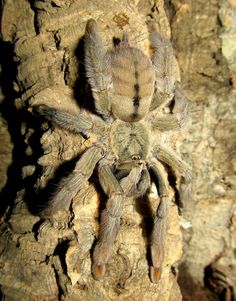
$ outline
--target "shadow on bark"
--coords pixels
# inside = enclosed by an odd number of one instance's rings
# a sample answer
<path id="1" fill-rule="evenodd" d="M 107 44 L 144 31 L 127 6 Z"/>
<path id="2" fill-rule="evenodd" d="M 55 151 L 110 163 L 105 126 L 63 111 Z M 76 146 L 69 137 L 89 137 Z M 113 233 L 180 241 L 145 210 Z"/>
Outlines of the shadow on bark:
<path id="1" fill-rule="evenodd" d="M 220 301 L 217 296 L 210 291 L 206 288 L 201 286 L 200 284 L 195 282 L 191 275 L 189 273 L 187 268 L 183 262 L 179 267 L 178 283 L 179 283 L 183 298 L 183 301 L 201 300 L 202 301 Z"/>
<path id="2" fill-rule="evenodd" d="M 1 191 L 0 196 L 1 201 L 0 206 L 0 216 L 5 213 L 7 208 L 10 208 L 6 216 L 10 216 L 14 201 L 18 192 L 23 188 L 30 187 L 30 183 L 22 179 L 22 167 L 27 165 L 34 164 L 35 158 L 39 155 L 37 151 L 27 158 L 26 153 L 27 144 L 23 141 L 27 138 L 22 133 L 22 127 L 23 123 L 27 124 L 27 127 L 34 127 L 35 122 L 28 112 L 21 110 L 17 110 L 15 103 L 16 98 L 20 97 L 21 93 L 14 90 L 13 83 L 15 81 L 17 72 L 17 64 L 14 60 L 14 46 L 7 42 L 0 41 L 1 61 L 0 63 L 2 67 L 1 78 L 1 85 L 3 94 L 5 97 L 0 106 L 1 114 L 6 121 L 8 126 L 8 130 L 11 137 L 11 142 L 13 143 L 12 162 L 7 171 L 7 182 Z M 36 150 L 40 149 L 37 144 Z"/>
<path id="3" fill-rule="evenodd" d="M 39 176 L 42 171 L 42 167 L 38 166 L 35 173 L 35 177 L 31 177 L 31 182 L 26 192 L 25 200 L 31 213 L 35 215 L 40 215 L 40 212 L 47 207 L 61 180 L 70 174 L 73 170 L 76 163 L 82 154 L 78 154 L 75 158 L 65 162 L 57 169 L 53 178 L 47 184 L 45 188 L 37 192 L 34 188 L 34 185 L 38 179 Z M 84 52 L 84 38 L 82 37 L 79 41 L 77 47 L 75 51 L 75 55 L 79 63 L 78 66 L 78 76 L 73 87 L 73 91 L 74 97 L 78 103 L 79 107 L 90 111 L 94 111 L 94 107 L 91 90 L 89 86 L 85 75 Z M 40 116 L 33 116 L 35 124 L 34 129 L 40 129 L 41 122 L 46 120 Z M 69 66 L 67 65 L 65 69 L 65 73 L 64 75 L 66 84 L 67 84 L 69 73 Z M 38 158 L 37 159 L 43 155 L 43 151 L 41 145 L 36 146 L 42 151 L 34 158 Z M 37 135 L 37 139 L 38 145 L 43 132 L 43 130 L 41 130 L 40 135 Z M 36 141 L 30 141 L 31 146 L 37 144 Z M 35 201 L 32 204 L 32 199 Z M 34 165 L 37 161 L 35 160 Z"/>

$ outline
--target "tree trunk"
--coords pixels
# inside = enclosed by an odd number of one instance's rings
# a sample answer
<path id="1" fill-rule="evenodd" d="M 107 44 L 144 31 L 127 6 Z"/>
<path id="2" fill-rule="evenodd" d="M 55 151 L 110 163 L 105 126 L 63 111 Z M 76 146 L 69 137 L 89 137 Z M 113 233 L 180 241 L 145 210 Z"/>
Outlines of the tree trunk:
<path id="1" fill-rule="evenodd" d="M 31 104 L 44 103 L 53 107 L 77 110 L 81 107 L 89 108 L 91 101 L 84 72 L 83 57 L 83 36 L 87 20 L 92 17 L 98 20 L 106 46 L 110 48 L 113 37 L 121 37 L 123 29 L 127 31 L 133 45 L 148 53 L 148 34 L 145 22 L 146 15 L 151 14 L 158 19 L 165 34 L 170 34 L 170 28 L 164 9 L 163 1 L 148 2 L 110 1 L 30 1 L 22 0 L 13 2 L 7 1 L 3 4 L 2 25 L 3 40 L 12 46 L 10 59 L 15 72 L 10 79 L 13 84 L 13 92 L 9 87 L 5 94 L 12 92 L 16 98 L 12 107 L 4 100 L 5 107 L 12 109 L 16 116 L 18 129 L 11 135 L 18 141 L 22 139 L 25 144 L 18 143 L 18 149 L 24 147 L 20 154 L 14 153 L 13 160 L 18 160 L 15 169 L 22 169 L 22 174 L 8 180 L 8 185 L 3 189 L 7 207 L 1 223 L 1 270 L 0 279 L 2 294 L 6 300 L 149 300 L 181 300 L 181 296 L 177 283 L 177 262 L 181 255 L 181 236 L 177 206 L 173 202 L 170 212 L 168 234 L 166 238 L 166 252 L 162 276 L 159 284 L 151 284 L 148 272 L 149 259 L 147 253 L 149 231 L 152 220 L 152 211 L 158 201 L 154 197 L 150 198 L 151 204 L 144 200 L 137 202 L 129 198 L 124 205 L 121 228 L 114 247 L 114 252 L 104 280 L 100 282 L 94 280 L 91 275 L 91 250 L 98 232 L 98 218 L 102 200 L 92 183 L 86 200 L 81 202 L 82 197 L 79 193 L 74 199 L 70 214 L 61 212 L 59 227 L 52 227 L 50 223 L 40 220 L 36 208 L 44 203 L 51 193 L 51 179 L 54 184 L 69 172 L 78 155 L 91 144 L 96 137 L 85 138 L 79 135 L 70 134 L 60 129 L 53 128 L 46 123 L 40 124 L 40 119 L 26 110 Z M 12 125 L 16 120 L 11 120 L 9 109 L 4 114 Z M 10 189 L 14 190 L 11 200 L 7 199 Z M 73 215 L 73 222 L 69 221 L 70 227 L 63 227 Z M 7 72 L 7 65 L 3 64 L 3 74 Z M 15 189 L 14 181 L 21 182 Z"/>
<path id="2" fill-rule="evenodd" d="M 91 254 L 98 231 L 98 219 L 104 198 L 92 183 L 87 198 L 81 203 L 82 196 L 78 194 L 74 199 L 69 214 L 62 213 L 61 222 L 56 228 L 39 218 L 36 209 L 46 201 L 52 191 L 52 186 L 72 170 L 76 159 L 97 137 L 84 138 L 53 127 L 27 111 L 31 104 L 44 103 L 54 107 L 78 110 L 81 106 L 89 109 L 92 105 L 92 98 L 87 85 L 83 61 L 83 38 L 86 22 L 91 18 L 98 20 L 107 49 L 111 48 L 113 37 L 121 37 L 123 31 L 127 32 L 133 45 L 150 54 L 148 34 L 145 22 L 147 15 L 155 18 L 163 32 L 172 39 L 180 69 L 185 92 L 192 102 L 192 123 L 185 139 L 181 144 L 181 152 L 193 168 L 192 201 L 186 204 L 182 220 L 184 243 L 184 251 L 179 278 L 184 300 L 217 300 L 217 296 L 204 288 L 204 278 L 210 277 L 207 268 L 213 265 L 224 275 L 225 291 L 232 295 L 236 280 L 236 265 L 235 258 L 236 238 L 235 177 L 236 75 L 235 61 L 236 45 L 235 39 L 236 29 L 234 18 L 236 11 L 235 0 L 188 0 L 119 1 L 57 0 L 33 1 L 21 0 L 15 1 L 5 0 L 2 5 L 1 33 L 3 41 L 1 47 L 4 53 L 1 63 L 2 92 L 5 98 L 1 97 L 1 140 L 4 144 L 0 151 L 1 167 L 1 211 L 2 215 L 0 227 L 0 283 L 3 300 L 144 300 L 177 301 L 182 299 L 177 282 L 178 266 L 182 251 L 182 245 L 177 206 L 173 202 L 170 212 L 163 273 L 158 284 L 151 284 L 148 274 L 149 257 L 146 253 L 150 231 L 152 211 L 157 201 L 155 195 L 151 195 L 150 204 L 143 200 L 138 203 L 129 198 L 124 206 L 121 228 L 115 243 L 112 257 L 104 280 L 100 282 L 94 280 L 91 275 Z M 221 288 L 222 283 L 213 278 L 213 288 Z M 8 168 L 7 178 L 4 171 Z"/>

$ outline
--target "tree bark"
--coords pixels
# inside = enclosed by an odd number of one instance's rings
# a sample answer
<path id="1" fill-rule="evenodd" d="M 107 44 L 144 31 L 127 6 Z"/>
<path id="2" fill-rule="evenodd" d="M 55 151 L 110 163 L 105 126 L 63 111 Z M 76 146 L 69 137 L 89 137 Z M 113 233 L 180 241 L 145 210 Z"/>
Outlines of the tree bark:
<path id="1" fill-rule="evenodd" d="M 5 300 L 152 300 L 182 300 L 177 281 L 177 262 L 181 256 L 181 236 L 177 206 L 173 203 L 170 210 L 168 233 L 166 240 L 166 251 L 162 276 L 159 284 L 152 284 L 148 275 L 148 259 L 147 251 L 152 213 L 157 203 L 155 194 L 150 199 L 150 205 L 144 200 L 137 202 L 129 198 L 124 205 L 121 228 L 114 247 L 114 253 L 104 280 L 100 282 L 94 280 L 91 275 L 91 250 L 98 232 L 98 219 L 103 199 L 92 184 L 85 200 L 81 203 L 82 196 L 78 194 L 74 199 L 69 213 L 59 213 L 61 223 L 56 227 L 52 227 L 50 223 L 39 219 L 36 208 L 49 197 L 51 190 L 51 180 L 53 184 L 71 170 L 76 158 L 93 142 L 96 137 L 85 138 L 79 135 L 73 135 L 52 127 L 46 123 L 41 124 L 39 119 L 26 110 L 30 105 L 43 103 L 53 107 L 77 110 L 81 107 L 89 108 L 92 104 L 85 77 L 83 61 L 83 37 L 86 21 L 92 17 L 98 20 L 107 49 L 112 45 L 111 37 L 121 37 L 123 30 L 128 32 L 132 44 L 149 54 L 148 33 L 145 24 L 146 17 L 150 14 L 157 19 L 163 31 L 170 36 L 170 26 L 164 10 L 164 4 L 162 0 L 152 2 L 142 1 L 138 2 L 126 1 L 83 1 L 68 0 L 28 1 L 24 0 L 12 2 L 6 0 L 3 5 L 2 16 L 2 37 L 6 44 L 12 46 L 11 57 L 13 63 L 12 88 L 7 90 L 15 99 L 12 107 L 4 101 L 15 113 L 18 129 L 12 133 L 16 140 L 22 142 L 17 144 L 19 153 L 16 148 L 12 161 L 17 160 L 18 177 L 9 178 L 2 210 L 4 214 L 1 220 L 1 264 L 0 281 L 2 294 Z M 9 123 L 15 124 L 11 119 L 9 110 L 5 110 Z M 73 217 L 73 222 L 70 228 L 63 226 Z M 8 193 L 11 189 L 14 191 L 8 200 Z M 19 185 L 14 186 L 14 181 L 19 181 Z M 5 64 L 3 74 L 7 72 Z"/>
<path id="2" fill-rule="evenodd" d="M 62 223 L 56 228 L 42 221 L 36 213 L 36 207 L 47 199 L 52 191 L 51 186 L 72 170 L 76 157 L 94 142 L 96 136 L 86 140 L 81 136 L 71 135 L 42 122 L 27 110 L 31 104 L 42 103 L 59 108 L 77 110 L 81 107 L 91 109 L 92 99 L 87 84 L 83 62 L 83 38 L 86 21 L 91 18 L 98 20 L 107 49 L 111 48 L 113 37 L 121 37 L 123 30 L 128 33 L 132 44 L 149 54 L 148 32 L 145 23 L 146 17 L 151 15 L 159 24 L 162 32 L 171 37 L 180 67 L 183 87 L 193 105 L 191 114 L 192 123 L 181 145 L 181 152 L 193 168 L 192 201 L 186 204 L 181 222 L 184 241 L 184 254 L 181 260 L 179 280 L 184 300 L 218 300 L 217 294 L 212 294 L 203 286 L 209 276 L 209 267 L 216 267 L 225 277 L 225 292 L 235 292 L 236 209 L 235 204 L 236 187 L 235 182 L 235 147 L 236 105 L 235 101 L 236 75 L 236 29 L 235 20 L 236 8 L 234 0 L 188 0 L 118 1 L 56 0 L 34 1 L 21 0 L 17 1 L 4 0 L 2 6 L 1 33 L 4 56 L 1 60 L 2 69 L 1 74 L 3 98 L 1 95 L 1 140 L 5 143 L 0 152 L 1 167 L 1 211 L 2 215 L 0 227 L 0 282 L 2 295 L 5 300 L 133 300 L 182 300 L 176 278 L 178 273 L 177 263 L 180 259 L 182 251 L 181 235 L 176 205 L 172 204 L 170 213 L 163 275 L 159 284 L 155 285 L 150 282 L 148 275 L 148 258 L 146 252 L 151 221 L 150 217 L 157 201 L 154 194 L 149 206 L 144 200 L 139 204 L 130 199 L 126 202 L 120 231 L 115 243 L 113 255 L 105 279 L 99 283 L 91 277 L 91 251 L 98 232 L 98 218 L 103 202 L 102 194 L 91 184 L 88 196 L 82 205 L 79 193 L 75 198 L 69 213 L 61 216 Z M 213 289 L 220 291 L 222 283 L 213 278 Z M 73 214 L 73 226 L 64 229 L 63 221 L 68 223 Z M 3 172 L 8 168 L 7 176 Z"/>

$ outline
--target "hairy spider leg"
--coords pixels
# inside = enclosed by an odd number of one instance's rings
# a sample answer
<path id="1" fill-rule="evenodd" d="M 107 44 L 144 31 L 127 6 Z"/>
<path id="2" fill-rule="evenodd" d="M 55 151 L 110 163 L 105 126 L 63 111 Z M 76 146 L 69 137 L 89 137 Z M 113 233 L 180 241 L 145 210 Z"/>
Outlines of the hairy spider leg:
<path id="1" fill-rule="evenodd" d="M 154 110 L 164 103 L 167 102 L 173 98 L 176 79 L 176 74 L 178 69 L 176 61 L 174 55 L 172 46 L 170 40 L 162 36 L 157 30 L 157 25 L 153 20 L 147 23 L 150 35 L 149 37 L 153 51 L 153 55 L 152 59 L 153 65 L 155 69 L 155 91 L 152 102 L 150 107 L 150 111 Z"/>
<path id="2" fill-rule="evenodd" d="M 154 148 L 154 154 L 157 159 L 165 163 L 175 172 L 179 175 L 184 178 L 186 183 L 190 183 L 192 175 L 191 170 L 189 165 L 185 162 L 171 149 L 157 143 L 156 144 Z"/>
<path id="3" fill-rule="evenodd" d="M 94 278 L 97 280 L 101 280 L 104 276 L 106 271 L 106 265 L 110 258 L 113 245 L 120 226 L 120 219 L 122 212 L 122 206 L 126 196 L 131 194 L 135 190 L 135 186 L 139 183 L 142 175 L 143 165 L 133 167 L 129 174 L 120 181 L 120 184 L 112 172 L 111 167 L 107 165 L 99 167 L 99 179 L 103 189 L 108 196 L 106 207 L 103 211 L 101 216 L 100 231 L 93 255 L 92 273 Z"/>
<path id="4" fill-rule="evenodd" d="M 93 254 L 92 272 L 93 276 L 96 280 L 100 280 L 104 277 L 106 270 L 106 264 L 107 264 L 111 254 L 113 244 L 115 240 L 120 224 L 120 218 L 122 211 L 122 203 L 124 199 L 124 195 L 123 190 L 116 178 L 112 172 L 111 167 L 107 165 L 103 165 L 98 169 L 99 175 L 99 180 L 104 191 L 108 196 L 106 207 L 102 212 L 101 216 L 100 229 L 98 240 L 95 247 Z"/>
<path id="5" fill-rule="evenodd" d="M 153 283 L 157 283 L 160 278 L 162 270 L 162 264 L 164 259 L 165 241 L 167 231 L 168 213 L 170 202 L 168 187 L 169 187 L 167 175 L 165 169 L 162 164 L 155 159 L 150 162 L 150 167 L 157 181 L 160 200 L 154 220 L 154 224 L 153 229 L 151 236 L 151 253 L 152 265 L 150 268 L 150 278 Z"/>
<path id="6" fill-rule="evenodd" d="M 49 217 L 53 215 L 57 210 L 68 208 L 72 199 L 78 192 L 78 191 L 87 189 L 89 186 L 88 179 L 90 178 L 97 163 L 103 156 L 104 154 L 103 150 L 99 147 L 94 146 L 88 149 L 81 157 L 77 163 L 71 175 L 70 175 L 60 182 L 59 186 L 55 192 L 53 197 L 49 201 L 48 207 L 41 212 L 41 215 L 45 217 Z"/>
<path id="7" fill-rule="evenodd" d="M 139 197 L 144 195 L 149 187 L 150 187 L 150 177 L 145 165 L 144 164 L 140 164 L 140 165 L 133 167 L 132 168 L 128 176 L 124 177 L 120 180 L 120 184 L 126 196 L 128 196 Z"/>
<path id="8" fill-rule="evenodd" d="M 110 72 L 110 56 L 105 51 L 103 45 L 102 40 L 98 32 L 97 24 L 95 20 L 91 19 L 87 22 L 84 41 L 85 58 L 86 76 L 88 77 L 88 81 L 91 86 L 95 102 L 96 109 L 100 113 L 105 117 L 109 117 L 111 109 L 110 101 L 109 96 L 109 91 L 112 82 L 112 78 Z"/>
<path id="9" fill-rule="evenodd" d="M 34 106 L 34 110 L 35 110 L 43 116 L 54 124 L 73 133 L 81 133 L 85 135 L 95 132 L 101 132 L 105 126 L 105 122 L 98 116 L 92 114 L 85 111 L 83 111 L 77 114 L 70 112 L 52 108 L 45 105 L 40 105 L 38 106 Z"/>
<path id="10" fill-rule="evenodd" d="M 175 94 L 173 100 L 173 108 L 171 113 L 164 115 L 166 116 L 156 117 L 154 114 L 153 116 L 151 124 L 153 129 L 157 129 L 161 131 L 178 130 L 184 127 L 187 122 L 189 119 L 189 102 L 188 98 L 184 95 L 180 87 L 180 83 L 176 83 L 175 92 Z"/>

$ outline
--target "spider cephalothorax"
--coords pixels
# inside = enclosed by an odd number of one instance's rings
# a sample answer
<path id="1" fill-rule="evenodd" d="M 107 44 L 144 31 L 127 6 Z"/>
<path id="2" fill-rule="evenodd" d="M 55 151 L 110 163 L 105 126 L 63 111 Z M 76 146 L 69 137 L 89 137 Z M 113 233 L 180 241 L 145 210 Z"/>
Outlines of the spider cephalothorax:
<path id="1" fill-rule="evenodd" d="M 70 112 L 53 109 L 43 105 L 37 108 L 40 113 L 57 125 L 75 133 L 82 133 L 86 135 L 95 132 L 99 137 L 96 143 L 86 150 L 77 163 L 72 174 L 64 180 L 49 203 L 47 208 L 42 213 L 46 215 L 64 207 L 80 190 L 85 188 L 95 168 L 97 169 L 99 182 L 108 197 L 106 206 L 101 215 L 100 231 L 93 254 L 92 272 L 95 279 L 100 280 L 104 276 L 107 264 L 110 258 L 112 247 L 119 229 L 122 210 L 122 204 L 127 196 L 139 197 L 145 194 L 150 186 L 151 180 L 156 183 L 160 200 L 154 221 L 151 239 L 151 253 L 152 263 L 150 276 L 153 283 L 159 280 L 164 253 L 164 237 L 166 233 L 167 213 L 170 200 L 169 184 L 165 166 L 169 166 L 178 176 L 186 181 L 190 181 L 190 171 L 188 165 L 170 148 L 162 144 L 158 138 L 161 132 L 179 129 L 186 115 L 187 101 L 181 92 L 175 76 L 176 72 L 176 64 L 171 44 L 168 40 L 158 34 L 155 23 L 149 23 L 150 38 L 154 54 L 151 61 L 141 50 L 129 46 L 128 38 L 124 35 L 122 40 L 115 50 L 105 54 L 95 20 L 88 20 L 85 36 L 85 58 L 86 74 L 92 90 L 97 114 L 83 111 L 77 115 Z M 168 112 L 165 114 L 158 114 L 158 112 Z"/>

